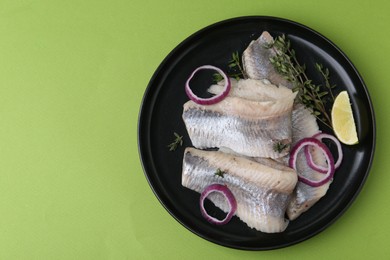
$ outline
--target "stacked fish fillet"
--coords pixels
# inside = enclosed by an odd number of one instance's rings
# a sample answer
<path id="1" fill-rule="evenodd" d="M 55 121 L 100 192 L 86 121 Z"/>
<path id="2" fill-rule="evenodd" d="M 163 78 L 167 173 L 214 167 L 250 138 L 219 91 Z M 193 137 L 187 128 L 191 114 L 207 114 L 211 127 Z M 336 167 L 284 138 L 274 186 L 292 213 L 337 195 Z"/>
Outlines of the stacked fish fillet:
<path id="1" fill-rule="evenodd" d="M 263 47 L 273 41 L 272 36 L 266 31 L 256 40 L 251 42 L 242 57 L 244 69 L 249 78 L 237 80 L 231 79 L 231 90 L 226 98 L 214 105 L 202 105 L 189 101 L 184 104 L 182 116 L 192 143 L 195 148 L 189 147 L 185 149 L 183 162 L 182 185 L 200 193 L 208 186 L 215 183 L 226 185 L 232 192 L 237 202 L 236 216 L 250 227 L 260 231 L 269 233 L 282 232 L 287 228 L 289 221 L 295 219 L 325 195 L 329 184 L 318 187 L 311 187 L 298 181 L 297 173 L 313 180 L 323 178 L 320 174 L 308 167 L 304 155 L 298 155 L 297 172 L 285 165 L 289 155 L 289 149 L 302 138 L 311 137 L 319 131 L 315 117 L 303 106 L 294 102 L 297 93 L 291 90 L 291 84 L 278 74 L 268 59 L 275 54 L 273 50 Z M 214 204 L 225 212 L 229 212 L 229 205 L 219 193 L 212 193 L 208 197 Z M 314 161 L 318 164 L 326 166 L 325 156 L 319 151 L 313 150 Z M 217 94 L 222 91 L 223 86 L 216 84 L 209 88 L 210 93 Z M 215 175 L 217 170 L 224 171 L 224 176 Z M 279 146 L 284 149 L 274 149 Z"/>

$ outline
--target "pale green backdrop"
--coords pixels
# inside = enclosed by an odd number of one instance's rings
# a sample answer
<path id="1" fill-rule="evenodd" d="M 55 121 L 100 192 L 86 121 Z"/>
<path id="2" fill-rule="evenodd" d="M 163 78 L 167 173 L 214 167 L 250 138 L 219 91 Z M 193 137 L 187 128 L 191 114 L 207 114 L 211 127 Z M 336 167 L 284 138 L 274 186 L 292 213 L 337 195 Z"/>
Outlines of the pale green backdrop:
<path id="1" fill-rule="evenodd" d="M 390 224 L 390 162 L 387 150 L 390 146 L 388 133 L 390 106 L 390 71 L 389 1 L 351 1 L 259 0 L 255 1 L 221 0 L 174 1 L 128 0 L 65 1 L 53 0 L 0 0 L 0 259 L 283 259 L 363 259 L 375 257 L 381 259 L 390 254 L 389 238 Z M 164 57 L 179 43 L 194 32 L 212 23 L 229 18 L 248 15 L 270 15 L 294 20 L 319 31 L 340 47 L 349 57 L 363 76 L 374 104 L 377 122 L 377 146 L 374 163 L 369 178 L 355 202 L 339 220 L 323 232 L 309 240 L 291 247 L 273 251 L 251 252 L 224 248 L 199 238 L 176 222 L 159 203 L 147 183 L 139 159 L 137 145 L 137 122 L 141 99 L 151 76 Z"/>

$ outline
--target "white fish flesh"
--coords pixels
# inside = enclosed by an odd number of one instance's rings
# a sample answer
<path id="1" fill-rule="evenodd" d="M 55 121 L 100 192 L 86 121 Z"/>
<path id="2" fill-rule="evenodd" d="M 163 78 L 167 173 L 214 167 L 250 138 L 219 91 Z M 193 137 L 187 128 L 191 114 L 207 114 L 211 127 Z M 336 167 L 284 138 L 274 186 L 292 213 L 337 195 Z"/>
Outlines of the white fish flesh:
<path id="1" fill-rule="evenodd" d="M 302 182 L 298 181 L 297 185 L 287 210 L 287 214 L 290 220 L 294 220 L 311 207 L 320 199 L 325 195 L 331 182 L 330 182 L 318 187 L 312 187 Z M 294 107 L 292 119 L 293 123 L 293 145 L 305 137 L 310 137 L 319 132 L 319 128 L 316 119 L 312 113 L 301 104 L 296 104 Z M 303 152 L 298 154 L 296 170 L 299 174 L 309 179 L 314 180 L 324 179 L 322 174 L 310 168 L 307 163 Z M 322 152 L 318 149 L 311 149 L 311 153 L 316 164 L 321 165 L 326 167 L 326 159 Z"/>
<path id="2" fill-rule="evenodd" d="M 286 98 L 292 98 L 293 95 L 295 99 L 296 94 L 291 91 L 292 90 L 282 86 L 278 87 L 269 81 L 265 79 L 261 80 L 247 79 L 238 79 L 230 78 L 231 85 L 231 89 L 228 95 L 243 98 L 250 100 L 257 101 L 275 101 Z M 221 93 L 224 89 L 224 81 L 222 81 L 217 84 L 211 86 L 208 90 L 209 93 L 217 95 Z"/>
<path id="3" fill-rule="evenodd" d="M 278 87 L 271 85 L 266 85 L 267 87 L 260 88 L 263 92 L 261 101 L 250 99 L 244 95 L 240 97 L 233 95 L 235 90 L 220 102 L 212 105 L 200 105 L 191 101 L 185 102 L 182 116 L 192 143 L 197 149 L 226 147 L 242 155 L 252 157 L 257 157 L 278 158 L 287 155 L 289 151 L 287 148 L 280 152 L 274 149 L 276 143 L 290 144 L 292 140 L 291 113 L 296 93 L 286 88 Z M 259 83 L 257 80 L 240 80 L 237 86 L 250 87 Z"/>
<path id="4" fill-rule="evenodd" d="M 291 196 L 297 181 L 297 173 L 292 169 L 283 165 L 273 166 L 267 166 L 243 157 L 217 151 L 210 151 L 200 150 L 193 148 L 186 148 L 184 153 L 182 177 L 182 185 L 190 189 L 200 193 L 209 185 L 217 183 L 227 186 L 232 192 L 237 202 L 237 207 L 236 216 L 244 222 L 250 227 L 263 232 L 272 233 L 285 231 L 289 221 L 285 218 L 285 212 Z M 218 207 L 226 213 L 229 211 L 229 206 L 225 199 L 218 193 L 211 193 L 208 198 Z M 215 174 L 218 169 L 224 172 L 223 177 L 219 176 Z"/>
<path id="5" fill-rule="evenodd" d="M 265 30 L 258 39 L 251 42 L 244 52 L 243 51 L 242 60 L 244 70 L 248 77 L 252 79 L 268 79 L 272 83 L 276 85 L 281 85 L 292 89 L 292 83 L 288 81 L 275 70 L 274 67 L 270 61 L 270 58 L 276 55 L 276 52 L 271 48 L 265 48 L 273 42 L 273 37 Z"/>

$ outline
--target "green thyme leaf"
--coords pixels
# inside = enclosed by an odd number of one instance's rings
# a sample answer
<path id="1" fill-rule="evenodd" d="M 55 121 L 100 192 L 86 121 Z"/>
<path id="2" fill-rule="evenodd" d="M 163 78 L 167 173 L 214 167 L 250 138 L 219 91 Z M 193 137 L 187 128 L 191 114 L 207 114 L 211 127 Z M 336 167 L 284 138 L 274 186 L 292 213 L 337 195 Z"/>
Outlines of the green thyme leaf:
<path id="1" fill-rule="evenodd" d="M 280 141 L 279 141 L 275 143 L 273 147 L 275 149 L 273 150 L 279 153 L 284 152 L 282 151 L 289 147 L 289 144 L 286 144 Z"/>
<path id="2" fill-rule="evenodd" d="M 219 167 L 214 174 L 217 176 L 224 178 L 225 171 L 222 171 Z"/>
<path id="3" fill-rule="evenodd" d="M 224 79 L 222 75 L 218 73 L 214 73 L 213 76 L 214 83 L 215 82 L 217 83 Z"/>
<path id="4" fill-rule="evenodd" d="M 174 151 L 176 150 L 178 146 L 182 146 L 183 144 L 183 136 L 181 136 L 175 132 L 174 133 L 175 138 L 173 142 L 167 146 L 169 149 L 169 151 Z"/>

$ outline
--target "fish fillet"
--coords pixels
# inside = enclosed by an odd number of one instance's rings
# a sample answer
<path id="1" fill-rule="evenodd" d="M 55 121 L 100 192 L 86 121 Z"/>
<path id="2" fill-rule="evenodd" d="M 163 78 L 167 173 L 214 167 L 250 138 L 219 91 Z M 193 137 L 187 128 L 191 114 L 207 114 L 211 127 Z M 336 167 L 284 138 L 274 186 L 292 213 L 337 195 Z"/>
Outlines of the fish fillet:
<path id="1" fill-rule="evenodd" d="M 265 30 L 257 40 L 252 41 L 243 53 L 242 57 L 242 61 L 245 72 L 249 78 L 256 79 L 267 79 L 271 82 L 276 85 L 280 85 L 285 86 L 289 88 L 293 87 L 292 83 L 288 81 L 276 71 L 270 61 L 270 58 L 276 55 L 276 53 L 273 49 L 264 47 L 273 42 L 273 37 Z"/>
<path id="2" fill-rule="evenodd" d="M 292 139 L 291 116 L 295 95 L 291 90 L 270 85 L 268 88 L 263 88 L 264 96 L 273 94 L 276 97 L 261 101 L 251 100 L 247 98 L 229 95 L 220 102 L 212 105 L 200 105 L 191 101 L 185 102 L 182 116 L 192 143 L 197 148 L 203 149 L 205 148 L 226 147 L 242 155 L 253 157 L 279 158 L 288 154 L 288 148 L 280 152 L 274 150 L 275 143 L 291 144 Z M 250 86 L 250 82 L 257 82 L 254 80 L 243 80 L 241 81 Z M 278 93 L 280 93 L 279 99 L 276 98 Z"/>
<path id="3" fill-rule="evenodd" d="M 237 202 L 237 207 L 236 216 L 244 222 L 250 227 L 263 232 L 272 233 L 285 231 L 289 221 L 285 218 L 285 212 L 292 193 L 297 181 L 297 176 L 295 170 L 280 165 L 276 167 L 268 166 L 261 164 L 249 159 L 217 151 L 206 151 L 193 148 L 186 148 L 183 161 L 182 182 L 183 186 L 200 193 L 208 186 L 215 183 L 226 185 L 232 192 Z M 208 198 L 218 207 L 227 214 L 229 207 L 225 199 L 218 193 L 211 193 Z M 225 171 L 223 177 L 217 176 L 215 173 L 219 169 Z"/>
<path id="4" fill-rule="evenodd" d="M 272 49 L 263 47 L 273 42 L 273 37 L 265 30 L 258 39 L 251 42 L 243 54 L 242 59 L 244 69 L 249 78 L 256 79 L 268 79 L 272 84 L 285 86 L 291 88 L 292 84 L 283 78 L 274 68 L 269 59 L 277 53 Z M 297 186 L 287 210 L 287 214 L 290 220 L 295 219 L 315 204 L 319 199 L 325 195 L 329 187 L 330 182 L 319 187 L 312 187 L 298 181 Z M 303 105 L 296 103 L 293 108 L 292 117 L 292 147 L 297 142 L 303 138 L 312 136 L 318 132 L 319 128 L 315 117 Z M 307 164 L 304 154 L 300 152 L 297 159 L 297 172 L 301 175 L 314 180 L 322 179 L 323 175 L 311 169 Z M 320 150 L 312 150 L 313 159 L 318 165 L 326 166 L 326 161 L 324 156 Z M 277 158 L 277 160 L 287 162 L 288 156 Z"/>
<path id="5" fill-rule="evenodd" d="M 325 195 L 331 182 L 329 182 L 319 187 L 312 187 L 299 181 L 298 180 L 297 186 L 287 210 L 287 214 L 290 220 L 294 220 L 311 207 L 321 198 Z M 293 145 L 305 137 L 310 137 L 319 132 L 319 128 L 315 117 L 312 115 L 310 111 L 300 104 L 296 104 L 294 107 L 292 119 L 293 125 Z M 323 174 L 319 173 L 308 166 L 303 151 L 298 154 L 296 170 L 299 174 L 313 180 L 323 179 Z M 325 157 L 321 151 L 317 149 L 312 149 L 311 152 L 313 156 L 313 159 L 318 165 L 327 166 Z"/>

